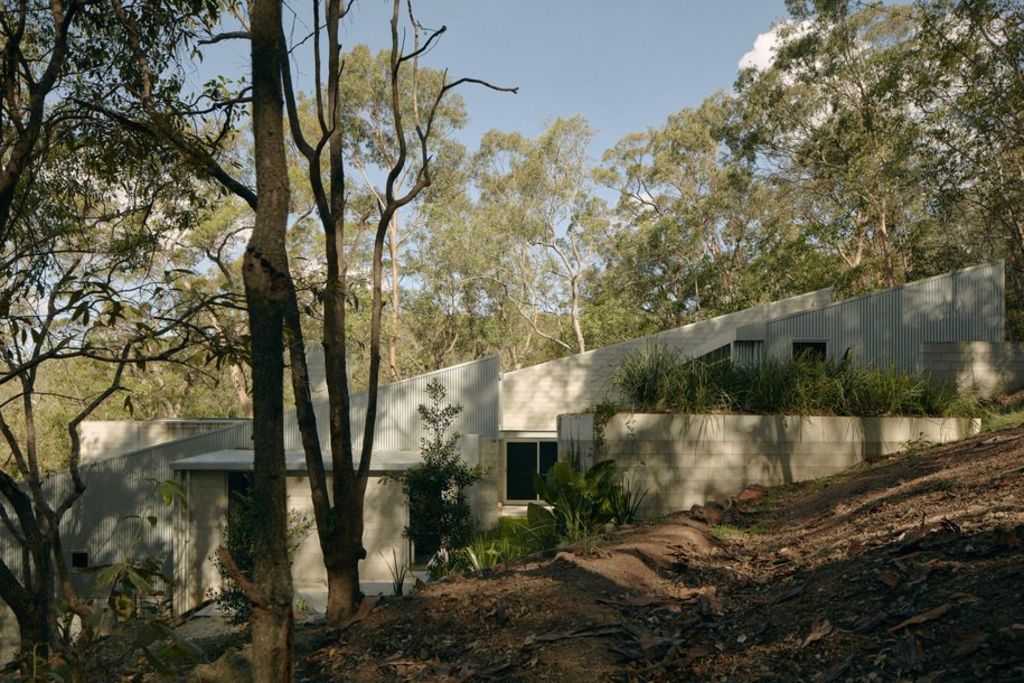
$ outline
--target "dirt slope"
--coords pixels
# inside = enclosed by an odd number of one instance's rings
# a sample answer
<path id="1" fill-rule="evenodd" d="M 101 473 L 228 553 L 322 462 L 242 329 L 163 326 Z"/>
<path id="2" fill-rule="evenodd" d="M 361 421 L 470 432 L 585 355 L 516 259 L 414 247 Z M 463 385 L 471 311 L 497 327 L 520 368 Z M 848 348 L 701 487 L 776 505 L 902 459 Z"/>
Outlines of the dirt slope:
<path id="1" fill-rule="evenodd" d="M 1024 429 L 1014 429 L 872 463 L 831 479 L 765 490 L 751 487 L 724 509 L 712 505 L 668 518 L 654 525 L 612 533 L 595 547 L 567 549 L 516 564 L 503 571 L 427 585 L 411 597 L 382 601 L 342 633 L 306 628 L 299 639 L 323 643 L 303 664 L 307 677 L 327 680 L 682 680 L 889 681 L 1024 680 Z"/>

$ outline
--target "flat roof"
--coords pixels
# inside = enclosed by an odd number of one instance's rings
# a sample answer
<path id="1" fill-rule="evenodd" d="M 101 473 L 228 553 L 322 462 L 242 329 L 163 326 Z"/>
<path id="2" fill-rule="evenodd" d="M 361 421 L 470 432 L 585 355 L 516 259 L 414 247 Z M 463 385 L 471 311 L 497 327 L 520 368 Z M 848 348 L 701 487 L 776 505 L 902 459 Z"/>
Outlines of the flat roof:
<path id="1" fill-rule="evenodd" d="M 170 465 L 173 470 L 180 471 L 252 471 L 254 451 L 247 449 L 222 449 L 175 461 Z M 371 462 L 371 471 L 400 471 L 409 469 L 421 463 L 422 459 L 419 451 L 379 451 L 374 453 Z M 300 451 L 286 452 L 286 469 L 289 474 L 305 474 L 307 470 L 304 453 Z M 332 462 L 325 458 L 324 465 L 327 472 L 332 472 Z"/>

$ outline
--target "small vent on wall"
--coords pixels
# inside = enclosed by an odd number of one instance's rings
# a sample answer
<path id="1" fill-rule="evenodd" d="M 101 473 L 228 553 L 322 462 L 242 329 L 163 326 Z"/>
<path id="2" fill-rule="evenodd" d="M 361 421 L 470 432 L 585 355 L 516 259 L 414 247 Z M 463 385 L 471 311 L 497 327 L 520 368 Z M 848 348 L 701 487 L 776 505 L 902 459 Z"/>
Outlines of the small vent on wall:
<path id="1" fill-rule="evenodd" d="M 71 563 L 73 568 L 82 569 L 89 567 L 89 555 L 87 551 L 71 551 Z"/>

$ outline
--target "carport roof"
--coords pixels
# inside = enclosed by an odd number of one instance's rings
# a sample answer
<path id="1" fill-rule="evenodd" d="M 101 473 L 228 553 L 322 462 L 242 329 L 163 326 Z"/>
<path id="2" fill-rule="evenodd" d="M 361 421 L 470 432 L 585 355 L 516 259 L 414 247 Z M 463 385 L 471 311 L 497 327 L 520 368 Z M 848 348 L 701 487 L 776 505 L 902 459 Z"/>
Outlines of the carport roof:
<path id="1" fill-rule="evenodd" d="M 179 471 L 253 471 L 253 451 L 245 449 L 223 449 L 171 462 L 171 469 Z M 371 472 L 398 471 L 409 469 L 422 462 L 419 451 L 378 451 L 373 454 L 371 465 Z M 286 467 L 289 474 L 305 474 L 307 469 L 303 452 L 286 452 Z M 325 459 L 324 465 L 328 473 L 332 471 L 331 461 Z"/>

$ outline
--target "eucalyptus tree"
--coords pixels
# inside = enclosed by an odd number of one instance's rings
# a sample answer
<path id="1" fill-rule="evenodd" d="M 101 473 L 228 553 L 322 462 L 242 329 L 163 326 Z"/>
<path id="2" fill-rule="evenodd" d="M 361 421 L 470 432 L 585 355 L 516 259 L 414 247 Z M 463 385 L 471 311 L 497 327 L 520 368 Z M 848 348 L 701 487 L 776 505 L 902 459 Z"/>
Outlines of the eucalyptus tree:
<path id="1" fill-rule="evenodd" d="M 342 100 L 341 24 L 350 6 L 336 0 L 312 6 L 317 28 L 312 33 L 315 121 L 311 135 L 304 130 L 299 94 L 293 86 L 288 45 L 281 26 L 280 2 L 255 2 L 242 22 L 244 30 L 211 35 L 207 43 L 236 37 L 251 43 L 252 87 L 228 92 L 220 80 L 208 84 L 201 95 L 209 103 L 182 108 L 177 84 L 149 61 L 148 35 L 139 29 L 139 16 L 123 7 L 118 12 L 131 53 L 142 76 L 128 91 L 131 100 L 100 109 L 128 129 L 143 131 L 179 153 L 192 168 L 217 181 L 256 211 L 255 227 L 243 263 L 250 325 L 254 426 L 254 491 L 266 507 L 253 582 L 234 572 L 254 605 L 254 642 L 259 644 L 256 670 L 261 681 L 291 676 L 285 652 L 291 631 L 290 586 L 284 542 L 284 471 L 281 343 L 287 342 L 295 406 L 306 458 L 317 529 L 328 577 L 328 621 L 338 623 L 355 610 L 360 598 L 358 564 L 366 552 L 362 544 L 363 502 L 371 462 L 381 359 L 384 251 L 393 216 L 431 184 L 431 146 L 441 105 L 454 88 L 469 82 L 494 87 L 476 78 L 440 79 L 418 116 L 406 119 L 401 96 L 404 78 L 415 78 L 418 59 L 439 39 L 444 29 L 433 31 L 414 50 L 405 53 L 400 35 L 401 5 L 395 0 L 391 21 L 387 103 L 398 151 L 386 171 L 376 207 L 370 273 L 367 409 L 358 461 L 354 456 L 349 393 L 346 322 L 349 276 L 346 234 L 350 194 L 348 158 L 351 140 Z M 323 334 L 328 392 L 332 483 L 328 481 L 311 401 L 300 306 L 285 247 L 290 192 L 284 136 L 279 129 L 285 111 L 294 147 L 306 167 L 305 175 L 324 234 Z M 256 189 L 249 178 L 234 171 L 219 154 L 219 145 L 233 128 L 240 107 L 252 103 Z M 212 115 L 218 128 L 181 125 L 183 115 L 197 117 Z M 408 164 L 417 164 L 410 187 L 402 188 L 397 184 Z M 406 137 L 406 126 L 415 131 L 415 144 Z M 221 557 L 230 571 L 230 556 Z"/>
<path id="2" fill-rule="evenodd" d="M 479 195 L 475 217 L 481 227 L 474 232 L 495 235 L 499 244 L 491 251 L 494 262 L 481 274 L 501 286 L 507 299 L 535 334 L 559 347 L 564 352 L 585 352 L 588 347 L 583 325 L 586 280 L 592 269 L 598 265 L 598 247 L 609 226 L 605 204 L 595 194 L 587 148 L 594 134 L 584 119 L 578 117 L 554 120 L 543 134 L 533 141 L 519 133 L 487 132 L 474 159 L 474 183 Z"/>
<path id="3" fill-rule="evenodd" d="M 637 273 L 626 281 L 628 287 L 646 292 L 650 296 L 641 309 L 654 312 L 660 325 L 673 326 L 701 313 L 701 307 L 715 309 L 715 300 L 728 309 L 730 301 L 739 301 L 738 275 L 745 263 L 743 244 L 752 226 L 746 221 L 727 221 L 730 204 L 726 195 L 742 169 L 725 161 L 721 134 L 728 122 L 731 103 L 725 95 L 708 98 L 698 109 L 685 109 L 669 117 L 664 127 L 626 136 L 604 155 L 606 170 L 602 179 L 619 192 L 618 216 L 629 228 L 627 242 L 609 256 L 620 262 L 627 257 Z"/>
<path id="4" fill-rule="evenodd" d="M 917 71 L 913 80 L 915 104 L 922 113 L 927 134 L 926 143 L 936 149 L 929 175 L 936 187 L 942 214 L 956 230 L 947 248 L 961 253 L 960 259 L 969 262 L 987 258 L 1006 258 L 1011 309 L 1008 316 L 1015 335 L 1019 336 L 1024 327 L 1021 309 L 1024 304 L 1024 66 L 1024 10 L 1019 3 L 1006 0 L 970 2 L 939 0 L 923 4 L 921 26 L 915 37 Z"/>
<path id="5" fill-rule="evenodd" d="M 19 0 L 0 10 L 0 32 L 4 40 L 0 67 L 0 317 L 0 432 L 8 456 L 0 477 L 0 522 L 22 552 L 20 566 L 0 563 L 0 594 L 15 614 L 22 632 L 22 652 L 45 655 L 55 647 L 66 660 L 75 658 L 70 643 L 56 631 L 58 605 L 63 605 L 82 622 L 81 638 L 88 639 L 94 605 L 76 593 L 70 581 L 59 528 L 85 489 L 79 468 L 78 424 L 121 389 L 126 366 L 171 357 L 206 332 L 195 321 L 195 312 L 204 305 L 181 281 L 182 274 L 157 255 L 167 234 L 188 227 L 194 206 L 186 197 L 192 186 L 152 146 L 109 126 L 85 103 L 138 76 L 132 63 L 123 61 L 123 44 L 107 3 Z M 145 28 L 156 36 L 154 59 L 167 59 L 198 17 L 214 11 L 207 3 L 184 1 L 163 3 L 146 15 Z M 103 389 L 55 397 L 41 379 L 52 365 L 82 358 L 107 369 Z M 40 437 L 39 396 L 68 404 L 66 452 L 54 454 Z M 43 481 L 48 462 L 67 465 L 73 486 L 67 491 L 49 491 Z"/>
<path id="6" fill-rule="evenodd" d="M 347 156 L 353 135 L 344 117 L 340 40 L 339 31 L 348 8 L 338 0 L 331 0 L 324 8 L 325 35 L 313 32 L 314 84 L 318 127 L 312 137 L 304 133 L 288 65 L 282 70 L 284 95 L 293 142 L 307 163 L 309 185 L 316 200 L 317 214 L 325 236 L 326 276 L 323 298 L 323 336 L 328 394 L 332 481 L 329 488 L 310 396 L 304 339 L 297 307 L 289 304 L 287 316 L 293 390 L 310 484 L 319 541 L 324 558 L 328 582 L 327 620 L 338 624 L 355 610 L 360 599 L 358 563 L 367 555 L 363 543 L 363 505 L 373 450 L 381 358 L 384 249 L 396 212 L 412 203 L 432 182 L 432 146 L 443 102 L 455 87 L 469 83 L 505 91 L 479 79 L 464 77 L 449 81 L 445 72 L 430 90 L 429 98 L 408 117 L 403 102 L 403 82 L 408 78 L 412 93 L 418 93 L 418 59 L 445 33 L 443 27 L 414 42 L 413 50 L 405 52 L 401 38 L 402 4 L 394 0 L 390 24 L 391 47 L 388 53 L 387 112 L 394 135 L 394 155 L 384 160 L 384 185 L 376 189 L 378 215 L 373 233 L 367 402 L 358 461 L 353 444 L 348 375 L 346 315 L 349 264 L 345 251 L 349 172 Z M 399 183 L 409 165 L 415 168 L 409 185 L 403 188 Z M 416 132 L 413 144 L 406 135 L 407 127 Z M 322 70 L 322 56 L 326 56 L 326 68 Z M 410 6 L 409 19 L 415 25 Z"/>
<path id="7" fill-rule="evenodd" d="M 35 160 L 34 181 L 20 186 L 14 204 L 23 210 L 13 211 L 3 252 L 6 267 L 0 277 L 5 293 L 5 309 L 0 329 L 0 434 L 7 457 L 0 473 L 0 518 L 6 536 L 20 552 L 20 562 L 9 556 L 0 559 L 0 593 L 18 621 L 26 667 L 38 665 L 31 659 L 56 651 L 67 661 L 76 662 L 79 643 L 91 640 L 96 605 L 74 589 L 61 536 L 61 522 L 73 512 L 86 487 L 80 471 L 81 446 L 76 427 L 123 388 L 126 367 L 178 357 L 209 333 L 196 317 L 210 303 L 189 288 L 186 275 L 158 255 L 168 235 L 189 222 L 178 192 L 181 179 L 155 159 L 108 139 L 102 152 L 97 152 L 97 141 L 84 139 L 81 127 Z M 57 392 L 46 377 L 73 360 L 106 369 L 100 387 L 90 391 L 85 385 Z M 46 440 L 43 425 L 53 416 L 41 413 L 41 399 L 63 407 L 65 441 Z M 44 477 L 55 466 L 66 467 L 72 483 L 66 490 L 53 490 Z M 64 606 L 82 627 L 74 642 L 69 633 L 56 628 Z M 118 160 L 117 172 L 109 163 Z"/>
<path id="8" fill-rule="evenodd" d="M 418 146 L 414 127 L 423 125 L 425 116 L 433 115 L 431 147 L 434 155 L 431 164 L 431 185 L 446 185 L 453 170 L 448 163 L 462 159 L 462 146 L 450 138 L 451 132 L 465 125 L 467 117 L 461 97 L 454 95 L 447 97 L 431 112 L 433 96 L 446 78 L 444 72 L 420 66 L 418 54 L 412 58 L 408 76 L 399 82 L 398 103 L 404 119 L 414 124 L 404 133 L 406 140 L 399 142 L 394 124 L 391 97 L 391 53 L 387 49 L 373 54 L 366 46 L 358 46 L 344 54 L 345 74 L 339 83 L 340 118 L 344 122 L 347 154 L 354 178 L 353 191 L 369 196 L 375 206 L 384 207 L 387 200 L 382 194 L 388 172 L 395 167 L 402 146 Z M 385 341 L 389 377 L 393 381 L 401 378 L 399 348 L 402 329 L 401 321 L 402 264 L 410 242 L 417 238 L 423 229 L 424 193 L 402 208 L 392 212 L 387 241 L 388 322 Z M 417 167 L 409 163 L 395 179 L 395 192 L 401 194 L 412 188 L 417 180 Z M 413 38 L 412 55 L 419 49 L 422 29 L 410 14 L 409 25 Z"/>
<path id="9" fill-rule="evenodd" d="M 918 144 L 922 137 L 921 122 L 912 104 L 909 75 L 914 63 L 912 40 L 919 21 L 917 7 L 839 2 L 790 3 L 794 19 L 775 28 L 780 42 L 771 64 L 766 69 L 750 68 L 741 73 L 736 88 L 744 103 L 744 141 L 762 163 L 770 164 L 774 181 L 789 185 L 789 196 L 796 202 L 803 231 L 840 258 L 846 270 L 859 274 L 860 288 L 896 284 L 915 268 L 915 242 L 938 227 L 928 212 L 927 148 Z"/>

